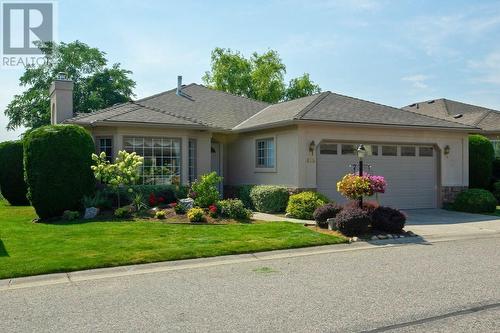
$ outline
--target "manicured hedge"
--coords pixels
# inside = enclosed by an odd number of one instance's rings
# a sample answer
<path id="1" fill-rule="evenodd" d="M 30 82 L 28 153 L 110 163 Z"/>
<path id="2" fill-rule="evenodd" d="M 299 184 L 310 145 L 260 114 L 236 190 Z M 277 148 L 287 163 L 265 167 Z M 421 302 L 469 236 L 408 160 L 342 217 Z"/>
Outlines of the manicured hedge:
<path id="1" fill-rule="evenodd" d="M 496 199 L 492 193 L 486 190 L 480 189 L 468 189 L 458 194 L 454 203 L 453 204 L 453 209 L 459 211 L 474 213 L 490 213 L 495 212 L 497 203 Z"/>
<path id="2" fill-rule="evenodd" d="M 256 210 L 260 212 L 269 213 L 277 213 L 284 212 L 287 206 L 288 201 L 289 197 L 289 193 L 287 188 L 282 186 L 268 185 L 259 185 L 253 187 L 250 192 L 250 196 L 253 205 Z"/>
<path id="3" fill-rule="evenodd" d="M 170 185 L 133 185 L 129 187 L 133 189 L 133 193 L 137 193 L 141 194 L 147 200 L 152 192 L 156 197 L 163 197 L 165 205 L 174 202 L 175 202 L 179 199 L 185 198 L 187 196 L 187 192 L 186 188 L 182 186 Z M 131 195 L 128 191 L 128 187 L 126 188 L 119 188 L 120 197 L 120 201 L 122 205 L 126 205 L 131 203 Z M 117 206 L 117 201 L 116 194 L 115 190 L 109 187 L 105 187 L 102 191 L 105 195 L 113 204 L 113 206 Z"/>
<path id="4" fill-rule="evenodd" d="M 314 211 L 313 216 L 314 220 L 315 220 L 317 225 L 322 228 L 327 228 L 328 226 L 327 220 L 330 218 L 335 218 L 338 213 L 343 209 L 343 207 L 333 202 L 319 207 Z"/>
<path id="5" fill-rule="evenodd" d="M 372 221 L 371 223 L 373 228 L 383 231 L 397 233 L 401 232 L 405 225 L 407 218 L 405 214 L 398 210 L 390 207 L 386 207 L 380 206 L 373 210 L 371 217 Z"/>
<path id="6" fill-rule="evenodd" d="M 24 179 L 23 156 L 23 145 L 22 141 L 9 141 L 7 142 L 0 143 L 0 189 L 3 196 L 11 205 L 28 205 L 29 203 L 27 196 L 27 187 Z"/>
<path id="7" fill-rule="evenodd" d="M 25 177 L 28 188 L 28 196 L 38 215 L 42 219 L 61 216 L 65 210 L 80 210 L 83 196 L 93 194 L 95 187 L 95 178 L 91 169 L 92 160 L 91 155 L 94 151 L 94 143 L 91 136 L 84 128 L 74 125 L 53 125 L 42 127 L 34 130 L 27 135 L 24 141 L 24 157 Z"/>
<path id="8" fill-rule="evenodd" d="M 490 140 L 483 136 L 479 135 L 471 135 L 469 138 L 469 184 L 471 188 L 482 188 L 487 189 L 491 183 L 494 157 L 494 149 Z"/>
<path id="9" fill-rule="evenodd" d="M 335 219 L 338 230 L 347 236 L 357 236 L 362 235 L 367 233 L 371 222 L 370 216 L 368 212 L 362 209 L 358 208 L 345 208 L 338 213 Z"/>
<path id="10" fill-rule="evenodd" d="M 325 196 L 317 192 L 313 192 L 307 191 L 308 192 L 303 192 L 290 196 L 286 211 L 289 216 L 294 218 L 312 220 L 314 211 L 318 208 L 328 203 L 329 199 Z"/>

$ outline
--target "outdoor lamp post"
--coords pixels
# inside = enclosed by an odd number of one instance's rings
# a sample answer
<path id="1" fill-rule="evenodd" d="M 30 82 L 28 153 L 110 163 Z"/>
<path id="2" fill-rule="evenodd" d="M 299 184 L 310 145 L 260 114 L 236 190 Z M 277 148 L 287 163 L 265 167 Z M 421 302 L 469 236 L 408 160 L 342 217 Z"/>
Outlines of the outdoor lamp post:
<path id="1" fill-rule="evenodd" d="M 357 153 L 359 161 L 359 176 L 362 177 L 363 175 L 363 160 L 367 153 L 365 148 L 363 144 L 360 144 L 357 149 Z M 363 198 L 364 197 L 360 196 L 359 201 L 359 208 L 363 209 Z"/>

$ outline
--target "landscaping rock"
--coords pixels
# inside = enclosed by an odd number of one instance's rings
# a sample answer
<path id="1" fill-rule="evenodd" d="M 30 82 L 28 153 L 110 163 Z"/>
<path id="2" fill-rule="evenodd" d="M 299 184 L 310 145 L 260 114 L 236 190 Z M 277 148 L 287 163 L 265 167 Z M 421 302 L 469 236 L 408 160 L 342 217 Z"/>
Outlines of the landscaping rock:
<path id="1" fill-rule="evenodd" d="M 158 210 L 159 212 L 159 208 L 157 207 L 152 207 L 154 208 L 149 208 L 151 209 L 147 210 L 147 214 L 153 216 L 155 215 Z"/>
<path id="2" fill-rule="evenodd" d="M 388 234 L 386 235 L 388 239 L 393 239 L 394 238 L 392 234 Z"/>
<path id="3" fill-rule="evenodd" d="M 407 235 L 410 237 L 416 237 L 417 235 L 411 231 L 407 231 Z"/>
<path id="4" fill-rule="evenodd" d="M 358 241 L 358 237 L 354 236 L 356 237 L 352 237 L 351 240 L 353 242 L 357 242 Z"/>
<path id="5" fill-rule="evenodd" d="M 383 240 L 383 239 L 387 239 L 388 238 L 387 235 L 386 235 L 381 234 L 377 236 L 379 240 L 380 239 Z"/>
<path id="6" fill-rule="evenodd" d="M 371 240 L 378 240 L 379 238 L 378 237 L 374 235 L 374 236 L 371 237 Z"/>
<path id="7" fill-rule="evenodd" d="M 186 199 L 181 199 L 179 200 L 179 204 L 183 206 L 186 210 L 193 208 L 194 202 L 195 201 L 191 198 L 184 198 Z"/>
<path id="8" fill-rule="evenodd" d="M 338 230 L 336 225 L 335 218 L 328 218 L 327 220 L 328 226 L 328 230 L 336 230 L 334 231 Z"/>
<path id="9" fill-rule="evenodd" d="M 90 207 L 85 209 L 84 217 L 82 218 L 87 219 L 92 219 L 96 217 L 99 213 L 99 208 L 94 207 Z"/>

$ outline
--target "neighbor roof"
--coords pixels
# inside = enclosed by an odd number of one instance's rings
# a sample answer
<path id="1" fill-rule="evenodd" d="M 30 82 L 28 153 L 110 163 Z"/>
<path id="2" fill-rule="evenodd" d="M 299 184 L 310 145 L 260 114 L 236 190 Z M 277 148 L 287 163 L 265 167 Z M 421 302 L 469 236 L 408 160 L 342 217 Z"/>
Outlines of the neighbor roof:
<path id="1" fill-rule="evenodd" d="M 175 89 L 135 101 L 130 102 L 87 114 L 81 114 L 67 121 L 82 124 L 90 124 L 100 122 L 104 123 L 109 122 L 166 124 L 194 126 L 229 130 L 269 105 L 268 103 L 234 95 L 220 91 L 207 88 L 194 83 L 182 87 L 182 95 L 178 96 Z"/>
<path id="2" fill-rule="evenodd" d="M 459 123 L 379 104 L 333 93 L 329 91 L 281 103 L 271 104 L 215 90 L 196 84 L 183 85 L 181 96 L 177 95 L 175 89 L 135 101 L 125 103 L 87 114 L 81 114 L 65 122 L 85 125 L 110 124 L 159 124 L 202 128 L 227 131 L 232 130 L 251 130 L 264 127 L 279 126 L 286 123 L 301 121 L 318 121 L 344 123 L 443 128 L 460 129 L 473 129 L 473 127 Z"/>
<path id="3" fill-rule="evenodd" d="M 495 110 L 479 106 L 464 103 L 447 99 L 435 99 L 412 104 L 403 108 L 403 109 L 421 114 L 427 115 L 447 120 L 449 120 L 476 127 L 485 131 L 500 131 L 500 111 Z"/>
<path id="4" fill-rule="evenodd" d="M 287 121 L 319 121 L 345 123 L 370 124 L 404 126 L 430 127 L 445 128 L 472 128 L 472 127 L 459 123 L 419 114 L 376 103 L 363 100 L 338 94 L 327 91 L 322 93 L 287 102 L 276 104 L 269 106 L 234 128 L 237 130 L 247 130 L 273 124 L 283 123 Z"/>

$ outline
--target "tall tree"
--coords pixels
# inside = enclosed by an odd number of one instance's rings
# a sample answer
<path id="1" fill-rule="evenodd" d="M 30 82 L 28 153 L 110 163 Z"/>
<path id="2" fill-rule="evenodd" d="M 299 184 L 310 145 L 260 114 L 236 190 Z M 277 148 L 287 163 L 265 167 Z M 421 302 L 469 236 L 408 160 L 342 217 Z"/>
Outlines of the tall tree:
<path id="1" fill-rule="evenodd" d="M 320 86 L 311 81 L 308 73 L 304 73 L 303 75 L 297 78 L 290 80 L 289 84 L 286 90 L 285 97 L 286 100 L 291 100 L 311 95 L 322 92 Z"/>
<path id="2" fill-rule="evenodd" d="M 38 46 L 44 55 L 45 61 L 41 64 L 27 66 L 24 73 L 20 78 L 20 85 L 27 88 L 22 94 L 14 96 L 4 112 L 10 118 L 6 128 L 13 129 L 22 126 L 33 129 L 50 123 L 50 104 L 48 91 L 51 83 L 56 77 L 59 72 L 65 72 L 69 78 L 74 81 L 74 111 L 83 113 L 92 111 L 130 100 L 134 95 L 132 91 L 136 83 L 129 77 L 133 72 L 120 68 L 120 64 L 114 64 L 110 67 L 107 66 L 108 62 L 103 52 L 79 41 L 57 44 L 52 42 L 40 43 Z"/>
<path id="3" fill-rule="evenodd" d="M 288 100 L 310 95 L 321 91 L 320 87 L 310 80 L 309 76 L 306 72 L 303 76 L 291 80 L 288 88 L 283 80 L 286 73 L 286 67 L 283 63 L 277 51 L 270 50 L 262 54 L 254 52 L 249 59 L 245 58 L 240 52 L 229 49 L 221 48 L 215 48 L 211 54 L 211 70 L 206 72 L 202 79 L 205 84 L 211 88 L 271 103 Z"/>

